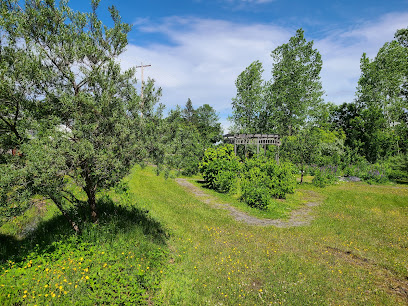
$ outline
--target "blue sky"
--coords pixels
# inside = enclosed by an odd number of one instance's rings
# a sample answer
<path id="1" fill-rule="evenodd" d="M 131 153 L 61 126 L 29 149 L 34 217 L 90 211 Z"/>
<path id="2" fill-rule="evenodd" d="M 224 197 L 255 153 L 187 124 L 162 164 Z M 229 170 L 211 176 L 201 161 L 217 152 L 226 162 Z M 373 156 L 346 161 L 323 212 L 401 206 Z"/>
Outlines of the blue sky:
<path id="1" fill-rule="evenodd" d="M 153 65 L 144 71 L 145 76 L 154 78 L 163 91 L 162 103 L 169 109 L 178 104 L 183 106 L 189 97 L 196 108 L 206 102 L 216 109 L 225 128 L 229 126 L 227 116 L 232 113 L 231 100 L 236 94 L 234 82 L 239 74 L 253 61 L 259 60 L 263 63 L 265 79 L 269 79 L 272 66 L 270 52 L 278 46 L 288 41 L 298 28 L 304 28 L 306 39 L 314 41 L 314 45 L 322 55 L 323 67 L 321 75 L 326 100 L 337 104 L 353 101 L 360 72 L 359 61 L 363 52 L 373 58 L 384 43 L 392 40 L 395 30 L 408 27 L 408 0 L 319 1 L 249 0 L 213 0 L 169 1 L 149 0 L 141 1 L 119 0 L 101 0 L 98 14 L 104 23 L 111 24 L 107 7 L 113 4 L 119 10 L 122 20 L 133 25 L 127 50 L 120 58 L 123 67 L 127 68 L 141 63 Z M 75 10 L 90 11 L 90 1 L 72 0 L 68 3 Z"/>

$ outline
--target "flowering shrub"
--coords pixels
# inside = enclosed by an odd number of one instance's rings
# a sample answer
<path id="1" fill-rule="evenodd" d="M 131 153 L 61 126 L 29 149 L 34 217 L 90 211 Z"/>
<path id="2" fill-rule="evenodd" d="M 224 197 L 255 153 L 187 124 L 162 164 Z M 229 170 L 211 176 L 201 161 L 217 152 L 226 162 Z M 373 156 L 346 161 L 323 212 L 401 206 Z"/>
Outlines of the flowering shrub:
<path id="1" fill-rule="evenodd" d="M 346 166 L 343 170 L 343 176 L 355 176 L 360 178 L 364 181 L 368 182 L 369 184 L 376 183 L 384 183 L 388 181 L 388 177 L 392 170 L 385 165 L 376 164 L 372 165 L 367 162 L 363 162 L 356 165 L 350 165 Z"/>
<path id="2" fill-rule="evenodd" d="M 362 173 L 361 177 L 362 179 L 370 184 L 376 183 L 381 184 L 381 183 L 385 183 L 389 180 L 388 179 L 386 168 L 377 164 L 375 165 L 370 165 L 366 171 Z"/>

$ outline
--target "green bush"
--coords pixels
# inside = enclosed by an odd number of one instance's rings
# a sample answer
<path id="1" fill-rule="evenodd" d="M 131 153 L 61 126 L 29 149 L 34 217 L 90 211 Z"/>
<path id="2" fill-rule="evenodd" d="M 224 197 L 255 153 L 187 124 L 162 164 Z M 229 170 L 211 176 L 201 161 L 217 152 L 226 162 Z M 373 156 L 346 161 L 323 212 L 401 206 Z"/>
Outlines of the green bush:
<path id="1" fill-rule="evenodd" d="M 387 161 L 388 167 L 388 177 L 393 180 L 404 181 L 408 181 L 408 154 L 404 154 L 406 155 L 399 155 L 392 157 Z"/>
<path id="2" fill-rule="evenodd" d="M 380 184 L 388 182 L 388 178 L 387 171 L 386 167 L 378 164 L 374 164 L 376 165 L 371 165 L 361 174 L 361 178 L 365 181 L 370 184 Z"/>
<path id="3" fill-rule="evenodd" d="M 314 175 L 315 175 L 312 182 L 315 186 L 319 187 L 323 187 L 334 184 L 338 179 L 337 176 L 337 167 L 335 166 L 328 166 L 324 167 L 316 168 Z"/>
<path id="4" fill-rule="evenodd" d="M 360 178 L 370 184 L 376 183 L 378 184 L 385 183 L 391 178 L 393 174 L 398 174 L 393 172 L 395 168 L 390 165 L 386 163 L 380 164 L 370 164 L 366 161 L 354 165 L 350 165 L 346 166 L 343 170 L 343 176 L 355 176 Z"/>
<path id="5" fill-rule="evenodd" d="M 276 163 L 274 159 L 268 159 L 262 156 L 259 156 L 255 158 L 245 160 L 244 169 L 242 176 L 242 194 L 241 199 L 250 206 L 264 209 L 268 206 L 270 198 L 285 198 L 287 193 L 293 193 L 296 182 L 294 174 L 295 173 L 295 169 L 292 164 L 283 162 L 279 164 Z"/>
<path id="6" fill-rule="evenodd" d="M 208 148 L 205 152 L 202 161 L 199 165 L 200 171 L 202 173 L 208 187 L 221 192 L 228 192 L 232 187 L 236 178 L 239 176 L 241 166 L 238 158 L 234 155 L 234 146 L 229 144 L 216 147 L 217 148 Z"/>
<path id="7" fill-rule="evenodd" d="M 268 178 L 265 172 L 263 172 L 259 167 L 255 167 L 250 169 L 244 173 L 244 177 L 242 181 L 242 192 L 241 199 L 247 204 L 252 207 L 264 209 L 268 206 L 270 198 L 270 191 L 268 187 Z"/>

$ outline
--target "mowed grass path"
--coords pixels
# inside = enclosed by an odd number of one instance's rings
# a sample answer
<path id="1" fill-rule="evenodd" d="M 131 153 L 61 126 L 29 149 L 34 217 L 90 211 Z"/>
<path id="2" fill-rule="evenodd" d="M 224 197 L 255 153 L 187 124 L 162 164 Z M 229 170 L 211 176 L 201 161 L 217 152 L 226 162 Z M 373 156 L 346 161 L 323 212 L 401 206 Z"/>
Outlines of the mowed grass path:
<path id="1" fill-rule="evenodd" d="M 134 193 L 140 206 L 149 210 L 149 214 L 163 224 L 169 233 L 170 260 L 161 283 L 161 288 L 156 301 L 165 304 L 203 305 L 239 305 L 284 304 L 288 305 L 327 304 L 364 304 L 403 305 L 408 303 L 408 188 L 403 186 L 372 186 L 362 183 L 343 183 L 323 189 L 317 189 L 309 185 L 300 186 L 297 192 L 312 190 L 320 194 L 322 203 L 311 212 L 316 216 L 310 226 L 286 228 L 251 226 L 234 220 L 227 211 L 214 208 L 202 202 L 173 180 L 156 176 L 151 168 L 135 168 L 129 178 L 130 189 Z"/>

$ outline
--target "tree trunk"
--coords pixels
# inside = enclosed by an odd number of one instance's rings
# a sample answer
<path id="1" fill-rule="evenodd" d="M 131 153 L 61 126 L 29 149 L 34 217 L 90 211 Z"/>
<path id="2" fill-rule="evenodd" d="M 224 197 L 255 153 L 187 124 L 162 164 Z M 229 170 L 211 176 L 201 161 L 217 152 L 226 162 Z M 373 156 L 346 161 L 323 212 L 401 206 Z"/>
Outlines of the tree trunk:
<path id="1" fill-rule="evenodd" d="M 300 184 L 304 183 L 303 182 L 303 178 L 304 168 L 303 162 L 301 165 L 301 179 Z"/>
<path id="2" fill-rule="evenodd" d="M 87 179 L 87 184 L 85 188 L 87 190 L 85 190 L 87 194 L 88 198 L 88 202 L 91 214 L 92 222 L 96 224 L 98 223 L 98 216 L 96 206 L 96 195 L 95 197 L 96 186 L 88 185 L 88 181 Z"/>
<path id="3" fill-rule="evenodd" d="M 91 175 L 90 177 L 89 163 L 87 160 L 86 162 L 83 169 L 84 170 L 83 174 L 85 181 L 85 185 L 84 189 L 87 195 L 88 199 L 88 203 L 90 210 L 92 222 L 96 224 L 98 223 L 98 216 L 96 206 L 96 191 L 97 183 L 93 181 Z"/>
<path id="4" fill-rule="evenodd" d="M 81 233 L 81 231 L 77 224 L 73 221 L 63 208 L 62 205 L 61 201 L 57 199 L 58 198 L 52 195 L 49 195 L 49 197 L 54 203 L 60 211 L 62 214 L 70 224 L 76 233 L 76 234 L 80 235 Z"/>

